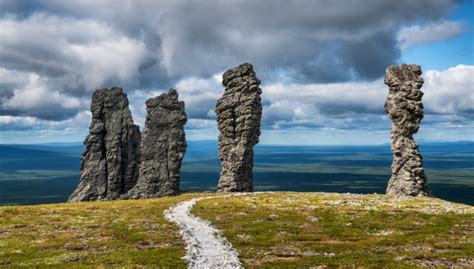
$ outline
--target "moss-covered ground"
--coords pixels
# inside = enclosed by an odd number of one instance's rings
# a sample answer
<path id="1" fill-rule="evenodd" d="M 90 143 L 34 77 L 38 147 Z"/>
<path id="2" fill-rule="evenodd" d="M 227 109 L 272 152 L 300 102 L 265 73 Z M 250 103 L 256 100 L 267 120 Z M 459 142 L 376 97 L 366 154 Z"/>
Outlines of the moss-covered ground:
<path id="1" fill-rule="evenodd" d="M 320 193 L 260 193 L 224 198 L 218 197 L 198 202 L 193 211 L 197 215 L 214 223 L 237 249 L 244 264 L 250 268 L 304 268 L 322 265 L 333 267 L 412 267 L 422 265 L 438 267 L 447 266 L 474 267 L 474 207 L 451 203 L 433 198 L 417 198 L 404 200 L 382 195 L 359 195 Z M 178 202 L 209 194 L 202 193 L 155 199 L 58 204 L 31 206 L 10 206 L 0 207 L 0 266 L 15 267 L 99 267 L 183 268 L 187 265 L 181 257 L 185 255 L 185 246 L 180 237 L 177 227 L 164 219 L 163 211 Z"/>
<path id="2" fill-rule="evenodd" d="M 241 259 L 246 266 L 252 268 L 306 268 L 319 265 L 325 265 L 331 267 L 349 267 L 396 268 L 413 267 L 422 265 L 435 267 L 456 266 L 474 268 L 474 207 L 455 204 L 432 198 L 399 199 L 383 195 L 361 195 L 318 193 L 265 193 L 227 198 L 223 201 L 216 199 L 200 201 L 194 209 L 195 214 L 214 223 L 222 232 L 239 252 Z"/>
<path id="3" fill-rule="evenodd" d="M 185 246 L 178 232 L 178 228 L 164 219 L 163 211 L 177 203 L 203 194 L 196 195 L 188 194 L 175 197 L 155 199 L 55 204 L 32 206 L 12 206 L 0 207 L 0 266 L 43 267 L 68 267 L 72 268 L 85 267 L 96 267 L 102 265 L 108 267 L 153 267 L 159 266 L 178 268 L 186 268 L 186 263 L 181 257 L 185 255 Z"/>

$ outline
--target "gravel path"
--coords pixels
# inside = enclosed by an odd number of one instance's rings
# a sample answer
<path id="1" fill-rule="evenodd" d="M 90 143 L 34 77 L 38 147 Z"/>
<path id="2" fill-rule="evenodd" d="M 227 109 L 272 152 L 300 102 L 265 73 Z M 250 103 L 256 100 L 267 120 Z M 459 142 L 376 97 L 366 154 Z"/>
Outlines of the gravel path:
<path id="1" fill-rule="evenodd" d="M 239 260 L 237 251 L 232 246 L 225 238 L 220 235 L 220 231 L 213 227 L 211 223 L 191 214 L 191 210 L 198 201 L 215 198 L 222 198 L 223 196 L 211 197 L 196 198 L 188 201 L 182 202 L 170 208 L 165 211 L 165 218 L 170 221 L 176 223 L 180 228 L 180 232 L 187 245 L 186 247 L 187 253 L 184 258 L 189 262 L 188 268 L 244 268 Z"/>

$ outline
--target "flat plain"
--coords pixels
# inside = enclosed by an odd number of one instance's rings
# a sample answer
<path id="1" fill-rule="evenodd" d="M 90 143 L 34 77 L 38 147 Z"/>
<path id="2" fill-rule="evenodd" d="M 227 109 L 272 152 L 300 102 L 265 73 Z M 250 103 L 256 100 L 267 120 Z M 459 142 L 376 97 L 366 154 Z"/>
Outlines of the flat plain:
<path id="1" fill-rule="evenodd" d="M 255 149 L 254 184 L 257 191 L 301 191 L 353 193 L 384 193 L 390 174 L 391 154 L 389 145 L 366 146 L 290 146 L 258 145 Z M 70 144 L 27 145 L 0 145 L 0 204 L 18 205 L 65 202 L 79 182 L 79 169 L 82 147 L 80 143 Z M 435 197 L 457 202 L 474 205 L 474 142 L 455 142 L 453 143 L 435 143 L 421 144 L 420 148 L 424 158 L 425 169 L 430 187 Z M 181 191 L 188 192 L 214 191 L 219 177 L 219 161 L 217 157 L 217 143 L 213 141 L 190 141 L 182 166 Z"/>

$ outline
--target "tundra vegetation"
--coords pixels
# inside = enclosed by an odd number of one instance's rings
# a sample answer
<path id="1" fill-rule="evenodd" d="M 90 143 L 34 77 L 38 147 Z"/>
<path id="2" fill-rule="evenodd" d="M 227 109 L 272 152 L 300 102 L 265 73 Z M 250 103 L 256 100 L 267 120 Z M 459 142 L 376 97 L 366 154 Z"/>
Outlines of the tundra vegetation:
<path id="1" fill-rule="evenodd" d="M 243 196 L 220 198 L 221 194 L 184 194 L 180 196 L 138 200 L 123 200 L 28 206 L 0 206 L 0 265 L 16 266 L 63 267 L 67 265 L 76 267 L 119 266 L 136 266 L 150 268 L 158 265 L 179 268 L 187 267 L 185 261 L 180 258 L 185 255 L 185 245 L 178 232 L 178 227 L 166 221 L 163 216 L 164 210 L 182 201 L 203 196 L 215 196 L 215 199 L 199 201 L 193 210 L 194 214 L 212 222 L 240 253 L 240 257 L 245 266 L 259 268 L 285 268 L 289 266 L 304 267 L 316 264 L 332 266 L 381 266 L 414 267 L 418 265 L 441 266 L 455 265 L 468 267 L 474 265 L 474 207 L 427 197 L 400 199 L 390 195 L 358 195 L 352 194 L 279 192 L 247 194 Z"/>

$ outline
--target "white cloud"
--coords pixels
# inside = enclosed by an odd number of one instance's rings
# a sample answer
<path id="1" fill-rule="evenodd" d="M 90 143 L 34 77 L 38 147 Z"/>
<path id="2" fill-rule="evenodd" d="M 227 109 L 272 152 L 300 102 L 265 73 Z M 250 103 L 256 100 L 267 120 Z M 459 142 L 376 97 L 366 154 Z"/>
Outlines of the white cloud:
<path id="1" fill-rule="evenodd" d="M 207 79 L 194 77 L 179 80 L 173 88 L 178 90 L 180 100 L 185 102 L 185 108 L 188 118 L 187 128 L 200 129 L 211 127 L 209 119 L 213 122 L 215 117 L 215 113 L 214 110 L 217 99 L 223 94 L 223 88 L 220 79 L 222 77 L 221 73 L 213 76 Z M 128 93 L 129 102 L 135 123 L 140 125 L 143 129 L 145 123 L 146 115 L 146 108 L 145 104 L 146 100 L 162 94 L 169 89 L 156 89 L 152 90 L 148 89 L 137 89 Z"/>
<path id="2" fill-rule="evenodd" d="M 20 116 L 0 115 L 0 131 L 11 130 L 23 129 L 32 130 L 32 129 L 39 130 L 56 130 L 60 131 L 75 130 L 76 132 L 83 133 L 87 131 L 91 120 L 91 113 L 88 111 L 82 111 L 77 113 L 73 118 L 65 120 L 59 121 L 53 120 L 43 120 L 36 117 L 28 116 Z"/>
<path id="3" fill-rule="evenodd" d="M 2 99 L 2 108 L 17 111 L 45 110 L 58 109 L 77 109 L 82 107 L 81 100 L 76 97 L 66 95 L 57 91 L 51 90 L 47 87 L 47 83 L 38 75 L 33 73 L 29 75 L 29 80 L 23 88 L 18 89 L 14 89 L 12 97 Z"/>
<path id="4" fill-rule="evenodd" d="M 32 126 L 37 125 L 39 121 L 37 118 L 28 116 L 24 117 L 18 116 L 12 116 L 6 115 L 4 116 L 0 116 L 0 124 L 4 125 L 11 124 L 18 124 L 28 126 Z"/>
<path id="5" fill-rule="evenodd" d="M 308 84 L 304 85 L 288 83 L 281 83 L 262 85 L 263 91 L 262 99 L 271 103 L 264 107 L 263 115 L 267 125 L 277 129 L 282 127 L 297 126 L 319 126 L 342 128 L 376 128 L 376 122 L 387 120 L 383 108 L 388 89 L 381 79 L 370 82 L 358 82 L 323 84 Z M 423 75 L 425 82 L 422 90 L 425 94 L 423 98 L 425 113 L 450 115 L 457 116 L 457 123 L 463 118 L 463 114 L 474 114 L 474 66 L 459 65 L 444 71 L 429 70 Z M 443 118 L 446 122 L 454 119 Z M 466 118 L 461 124 L 466 124 Z"/>
<path id="6" fill-rule="evenodd" d="M 80 109 L 84 108 L 85 103 L 82 98 L 90 99 L 89 95 L 96 87 L 125 86 L 132 87 L 139 84 L 139 69 L 147 54 L 147 50 L 143 41 L 130 38 L 113 29 L 106 24 L 87 19 L 74 19 L 39 13 L 22 20 L 12 17 L 0 18 L 0 78 L 8 77 L 13 74 L 13 78 L 6 78 L 10 82 L 0 81 L 1 91 L 1 109 L 25 115 L 32 115 L 45 118 L 55 117 L 59 120 L 73 115 Z M 51 110 L 55 113 L 46 113 L 45 109 Z M 60 108 L 65 109 L 65 113 L 61 113 Z"/>
<path id="7" fill-rule="evenodd" d="M 76 19 L 40 13 L 22 20 L 12 17 L 7 17 L 0 20 L 0 56 L 2 60 L 2 65 L 13 69 L 36 72 L 42 75 L 56 77 L 73 72 L 85 86 L 100 86 L 104 81 L 115 79 L 119 82 L 126 82 L 136 75 L 140 63 L 146 55 L 145 45 L 139 40 L 132 39 L 113 29 L 106 24 L 87 19 Z M 93 73 L 92 82 L 86 81 Z M 103 77 L 98 81 L 97 77 Z"/>
<path id="8" fill-rule="evenodd" d="M 293 128 L 333 128 L 337 130 L 348 130 L 352 129 L 371 130 L 389 128 L 390 122 L 383 109 L 388 89 L 381 78 L 370 82 L 356 82 L 321 84 L 298 84 L 289 82 L 279 83 L 265 83 L 261 85 L 263 91 L 262 98 L 264 106 L 263 117 L 264 128 L 275 130 Z M 422 89 L 425 93 L 424 97 L 425 111 L 426 115 L 425 120 L 426 124 L 438 124 L 450 122 L 456 122 L 456 126 L 466 126 L 466 117 L 462 114 L 474 112 L 473 90 L 474 66 L 459 65 L 444 71 L 429 70 L 424 73 L 425 84 Z M 194 77 L 178 81 L 176 88 L 180 95 L 180 99 L 185 101 L 188 115 L 190 119 L 187 128 L 192 129 L 215 129 L 214 109 L 217 100 L 223 93 L 223 87 L 220 82 L 221 78 L 221 72 L 208 79 Z M 134 116 L 137 122 L 143 125 L 146 112 L 143 105 L 146 100 L 165 91 L 135 91 L 130 95 Z"/>
<path id="9" fill-rule="evenodd" d="M 276 143 L 284 140 L 285 136 L 299 137 L 302 143 L 311 143 L 312 134 L 318 133 L 313 138 L 320 142 L 337 143 L 337 139 L 367 135 L 373 136 L 377 143 L 386 142 L 391 122 L 383 111 L 383 107 L 388 90 L 382 79 L 369 82 L 362 82 L 302 85 L 291 83 L 269 83 L 261 85 L 263 91 L 262 98 L 264 106 L 264 138 L 267 143 Z M 454 138 L 466 139 L 472 129 L 471 119 L 474 112 L 474 66 L 459 65 L 444 71 L 428 70 L 423 75 L 425 82 L 422 89 L 425 94 L 423 98 L 425 115 L 419 137 L 440 139 L 444 137 L 436 132 L 441 129 Z M 177 83 L 181 101 L 185 99 L 189 119 L 186 126 L 189 139 L 211 139 L 217 137 L 217 130 L 213 113 L 216 101 L 223 94 L 223 87 L 220 83 L 220 73 L 206 80 L 206 79 L 195 78 L 185 79 Z M 0 125 L 7 130 L 19 129 L 56 130 L 86 132 L 90 121 L 90 113 L 84 110 L 72 119 L 60 121 L 41 120 L 34 117 L 12 116 L 0 116 Z M 146 114 L 144 103 L 149 98 L 161 94 L 165 90 L 149 91 L 136 90 L 128 94 L 135 122 L 143 127 Z M 204 118 L 199 117 L 202 111 L 212 112 Z M 362 139 L 357 143 L 371 143 L 370 139 Z"/>
<path id="10" fill-rule="evenodd" d="M 364 120 L 365 115 L 374 114 L 382 114 L 384 101 L 386 96 L 386 88 L 381 79 L 370 82 L 359 82 L 324 84 L 309 84 L 305 85 L 295 84 L 282 84 L 282 83 L 262 85 L 263 90 L 262 99 L 271 103 L 264 107 L 263 115 L 265 124 L 270 127 L 277 129 L 299 126 L 345 128 L 349 124 L 357 124 Z M 355 123 L 346 121 L 355 117 Z"/>
<path id="11" fill-rule="evenodd" d="M 7 14 L 3 20 L 8 21 L 8 16 L 16 18 L 9 20 L 25 22 L 26 26 L 16 25 L 19 34 L 15 36 L 25 49 L 29 47 L 30 36 L 35 37 L 35 41 L 45 45 L 38 48 L 52 54 L 53 48 L 65 43 L 83 43 L 101 44 L 105 35 L 110 42 L 118 42 L 122 37 L 132 41 L 142 42 L 147 50 L 147 59 L 143 62 L 140 79 L 159 83 L 173 81 L 192 76 L 208 76 L 248 60 L 267 74 L 278 68 L 296 73 L 293 79 L 297 79 L 315 82 L 346 81 L 354 77 L 342 72 L 351 69 L 352 74 L 363 79 L 373 79 L 382 74 L 384 67 L 395 61 L 399 55 L 394 36 L 395 29 L 421 20 L 429 22 L 446 16 L 457 4 L 443 0 L 426 0 L 422 1 L 400 0 L 395 3 L 391 0 L 336 1 L 330 4 L 323 0 L 304 1 L 280 0 L 271 2 L 247 0 L 231 2 L 214 0 L 202 1 L 128 1 L 122 5 L 113 0 L 96 1 L 92 0 L 72 1 L 43 0 L 38 2 L 33 1 L 37 6 L 36 14 L 34 8 L 5 6 L 3 14 Z M 58 62 L 40 61 L 28 64 L 42 65 L 59 72 L 65 64 Z M 37 14 L 38 11 L 62 15 L 46 19 L 55 16 Z M 24 27 L 34 29 L 23 36 Z M 324 69 L 330 65 L 337 75 Z M 28 60 L 18 57 L 16 63 Z M 67 59 L 67 50 L 61 59 Z M 364 55 L 362 60 L 358 55 Z M 74 68 L 65 71 L 71 72 Z"/>
<path id="12" fill-rule="evenodd" d="M 72 118 L 60 121 L 54 120 L 55 121 L 44 120 L 29 116 L 18 116 L 0 115 L 0 143 L 27 144 L 31 144 L 51 142 L 75 142 L 82 141 L 85 137 L 87 133 L 91 118 L 91 113 L 88 111 L 81 111 Z"/>
<path id="13" fill-rule="evenodd" d="M 1 114 L 8 114 L 39 117 L 43 119 L 62 120 L 72 117 L 81 109 L 87 109 L 89 102 L 88 98 L 83 98 L 66 93 L 60 90 L 50 89 L 51 85 L 47 77 L 43 77 L 33 72 L 2 71 L 0 68 L 0 87 L 5 87 L 5 90 L 0 93 L 0 110 Z"/>
<path id="14" fill-rule="evenodd" d="M 149 98 L 157 95 L 174 86 L 180 92 L 180 99 L 185 101 L 189 118 L 188 131 L 197 137 L 207 137 L 215 133 L 214 112 L 216 100 L 222 95 L 221 75 L 224 70 L 246 61 L 251 62 L 263 84 L 264 128 L 273 130 L 316 128 L 337 132 L 349 129 L 369 130 L 387 128 L 390 123 L 382 109 L 388 89 L 381 79 L 387 65 L 397 62 L 400 55 L 400 48 L 405 50 L 417 45 L 456 37 L 463 29 L 462 23 L 444 20 L 456 6 L 455 2 L 442 0 L 413 1 L 409 0 L 381 1 L 336 2 L 328 5 L 323 1 L 305 1 L 277 0 L 271 5 L 262 1 L 246 0 L 231 4 L 220 1 L 129 1 L 122 5 L 112 0 L 57 1 L 53 0 L 30 1 L 26 4 L 0 1 L 0 113 L 7 125 L 40 128 L 62 131 L 77 129 L 78 116 L 88 109 L 92 90 L 101 87 L 121 86 L 127 92 L 135 121 L 143 127 L 146 115 L 144 103 Z M 425 110 L 427 114 L 441 113 L 442 117 L 426 116 L 425 121 L 435 125 L 452 121 L 457 126 L 465 126 L 466 115 L 472 115 L 472 66 L 460 66 L 444 71 L 427 71 L 425 75 Z M 425 24 L 406 27 L 396 32 L 399 28 L 421 22 Z M 80 125 L 87 129 L 88 120 Z M 199 130 L 206 135 L 199 136 Z"/>
<path id="15" fill-rule="evenodd" d="M 450 21 L 444 20 L 442 21 L 434 22 L 423 25 L 416 25 L 408 27 L 405 27 L 399 30 L 397 37 L 400 49 L 404 51 L 408 49 L 418 45 L 430 43 L 443 40 L 451 39 L 459 36 L 462 34 L 464 25 L 462 21 Z"/>
<path id="16" fill-rule="evenodd" d="M 180 99 L 185 102 L 188 115 L 193 118 L 203 119 L 216 117 L 214 111 L 217 99 L 223 94 L 223 88 L 221 81 L 222 73 L 218 73 L 208 79 L 198 78 L 194 77 L 183 79 L 177 82 L 176 87 L 178 90 L 180 95 Z"/>
<path id="17" fill-rule="evenodd" d="M 77 70 L 80 74 L 81 84 L 88 89 L 93 89 L 104 85 L 108 82 L 113 81 L 119 85 L 123 84 L 132 86 L 137 84 L 137 78 L 139 74 L 139 67 L 146 55 L 146 49 L 144 44 L 136 40 L 131 40 L 124 37 L 121 37 L 114 40 L 103 40 L 98 42 L 85 44 L 72 44 L 68 47 L 71 58 L 75 58 L 79 66 Z"/>
<path id="18" fill-rule="evenodd" d="M 444 114 L 454 114 L 467 113 L 474 114 L 474 66 L 463 65 L 459 65 L 443 71 L 430 70 L 424 74 L 425 82 L 422 89 L 425 94 L 424 97 L 425 109 L 430 112 Z"/>
<path id="19" fill-rule="evenodd" d="M 31 73 L 27 72 L 23 72 L 14 70 L 11 70 L 0 67 L 0 85 L 1 89 L 11 87 L 15 85 L 25 85 L 30 81 L 30 77 Z M 0 92 L 1 93 L 3 93 L 3 91 Z"/>

